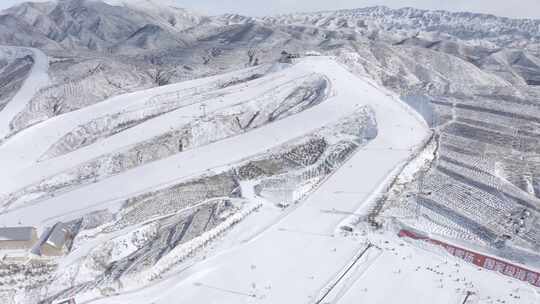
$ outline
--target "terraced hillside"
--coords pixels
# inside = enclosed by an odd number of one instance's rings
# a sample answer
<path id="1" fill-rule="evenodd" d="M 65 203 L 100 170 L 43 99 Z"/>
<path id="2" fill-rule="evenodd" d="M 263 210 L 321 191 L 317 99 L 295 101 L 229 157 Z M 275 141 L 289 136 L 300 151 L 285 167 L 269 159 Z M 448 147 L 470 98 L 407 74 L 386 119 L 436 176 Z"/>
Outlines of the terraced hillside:
<path id="1" fill-rule="evenodd" d="M 504 85 L 495 87 L 496 93 L 487 93 L 487 89 L 481 86 L 468 87 L 469 94 L 450 93 L 451 87 L 444 88 L 443 93 L 435 92 L 418 94 L 419 90 L 415 88 L 414 93 L 407 90 L 402 98 L 418 109 L 432 125 L 437 135 L 436 157 L 409 188 L 417 193 L 416 202 L 410 202 L 410 198 L 402 197 L 397 201 L 407 202 L 397 208 L 408 208 L 409 212 L 424 220 L 419 223 L 406 220 L 409 225 L 459 239 L 473 240 L 490 247 L 498 254 L 526 262 L 529 258 L 527 254 L 513 254 L 514 246 L 534 252 L 538 252 L 538 224 L 540 203 L 538 192 L 537 164 L 539 153 L 538 137 L 535 133 L 539 115 L 538 98 L 533 95 L 537 88 Z M 478 80 L 469 76 L 462 82 L 471 84 Z M 521 96 L 503 95 L 512 92 Z"/>
<path id="2" fill-rule="evenodd" d="M 0 299 L 7 303 L 52 303 L 73 298 L 79 303 L 168 303 L 179 300 L 189 303 L 293 303 L 330 301 L 348 303 L 358 298 L 396 300 L 397 295 L 414 299 L 415 286 L 403 278 L 414 277 L 429 287 L 420 299 L 426 303 L 463 303 L 463 294 L 509 302 L 508 293 L 516 303 L 535 303 L 536 295 L 525 282 L 506 281 L 493 272 L 475 276 L 476 269 L 463 267 L 464 279 L 455 273 L 462 263 L 422 243 L 397 240 L 394 233 L 403 227 L 445 242 L 532 269 L 540 267 L 540 46 L 539 21 L 502 18 L 489 15 L 381 7 L 256 18 L 236 15 L 203 16 L 153 0 L 63 0 L 58 2 L 26 3 L 0 12 L 0 70 L 0 226 L 34 227 L 41 237 L 26 250 L 0 251 Z M 67 230 L 56 256 L 43 249 L 56 226 Z M 398 286 L 395 298 L 380 290 L 379 270 Z M 443 289 L 443 270 L 457 276 Z M 438 266 L 417 266 L 425 258 Z"/>
<path id="3" fill-rule="evenodd" d="M 404 83 L 396 83 L 387 78 L 390 72 L 385 62 L 364 61 L 362 57 L 345 54 L 343 61 L 354 62 L 366 70 L 377 64 L 381 67 L 382 75 L 377 75 L 381 82 L 403 94 L 403 99 L 417 109 L 436 131 L 438 146 L 435 158 L 411 189 L 419 194 L 416 203 L 406 204 L 399 207 L 408 206 L 409 211 L 425 218 L 428 223 L 414 223 L 406 221 L 411 225 L 460 239 L 475 240 L 494 249 L 499 254 L 513 256 L 513 245 L 533 252 L 538 251 L 538 224 L 540 201 L 538 195 L 537 163 L 539 150 L 537 131 L 539 112 L 539 100 L 535 94 L 537 90 L 534 86 L 509 84 L 500 79 L 496 82 L 488 81 L 494 75 L 479 67 L 470 65 L 455 57 L 444 59 L 459 65 L 465 65 L 475 73 L 463 74 L 458 81 L 442 78 L 438 84 L 431 82 L 428 90 Z M 442 57 L 447 55 L 429 51 L 430 57 Z M 410 72 L 409 76 L 416 77 L 418 72 Z M 438 228 L 429 226 L 434 222 Z M 480 82 L 489 83 L 489 88 Z M 410 199 L 403 196 L 400 201 Z"/>
<path id="4" fill-rule="evenodd" d="M 278 219 L 288 207 L 303 199 L 364 145 L 377 137 L 377 122 L 372 109 L 358 98 L 360 91 L 347 85 L 355 77 L 348 74 L 344 83 L 331 80 L 342 77 L 345 70 L 330 59 L 322 57 L 303 61 L 294 65 L 277 63 L 272 66 L 259 66 L 221 75 L 123 95 L 83 109 L 61 115 L 66 119 L 43 122 L 11 137 L 0 148 L 5 166 L 10 168 L 10 173 L 3 175 L 1 221 L 9 225 L 32 223 L 45 231 L 60 221 L 66 224 L 73 238 L 66 246 L 66 256 L 57 260 L 62 270 L 51 269 L 39 280 L 28 280 L 16 287 L 26 293 L 17 293 L 18 300 L 29 301 L 37 297 L 45 303 L 66 297 L 89 295 L 120 288 L 119 283 L 136 286 L 155 280 L 188 257 L 193 252 L 259 208 L 267 208 L 264 223 Z M 41 139 L 34 141 L 34 149 L 26 149 L 27 140 L 37 135 Z M 367 98 L 379 92 L 364 83 Z M 39 294 L 45 285 L 51 285 L 45 296 Z M 5 292 L 16 286 L 5 281 Z M 49 259 L 42 257 L 39 263 L 47 263 Z M 265 204 L 254 198 L 259 196 Z"/>

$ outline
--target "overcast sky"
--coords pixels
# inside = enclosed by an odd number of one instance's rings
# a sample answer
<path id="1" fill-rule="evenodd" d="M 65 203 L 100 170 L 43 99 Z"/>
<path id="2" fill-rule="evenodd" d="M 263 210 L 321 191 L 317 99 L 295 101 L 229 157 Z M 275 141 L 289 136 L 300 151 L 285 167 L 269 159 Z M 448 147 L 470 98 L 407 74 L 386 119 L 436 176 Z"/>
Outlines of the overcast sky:
<path id="1" fill-rule="evenodd" d="M 176 0 L 179 6 L 194 9 L 200 12 L 211 14 L 217 14 L 231 12 L 258 16 L 303 11 L 332 10 L 346 8 L 353 8 L 377 5 L 384 5 L 395 8 L 409 6 L 428 9 L 441 9 L 453 11 L 467 11 L 489 13 L 502 16 L 521 18 L 535 18 L 540 19 L 540 0 Z M 0 0 L 0 9 L 11 6 L 16 3 L 25 2 L 22 0 Z"/>

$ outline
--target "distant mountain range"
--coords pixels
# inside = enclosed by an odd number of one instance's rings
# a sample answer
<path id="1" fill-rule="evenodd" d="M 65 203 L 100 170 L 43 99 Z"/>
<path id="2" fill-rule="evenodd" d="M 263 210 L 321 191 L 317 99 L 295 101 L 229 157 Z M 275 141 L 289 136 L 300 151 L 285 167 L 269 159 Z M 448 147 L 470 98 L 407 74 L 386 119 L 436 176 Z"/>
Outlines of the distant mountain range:
<path id="1" fill-rule="evenodd" d="M 126 176 L 175 157 L 190 162 L 198 156 L 183 152 L 218 142 L 227 151 L 225 139 L 248 135 L 253 129 L 277 123 L 276 117 L 312 117 L 289 125 L 317 124 L 322 116 L 294 116 L 311 111 L 324 101 L 332 113 L 336 96 L 352 103 L 376 105 L 378 99 L 406 103 L 411 118 L 423 118 L 433 135 L 404 181 L 396 179 L 368 212 L 369 225 L 399 222 L 413 228 L 481 248 L 485 252 L 533 267 L 540 267 L 540 123 L 540 20 L 505 18 L 482 14 L 419 10 L 412 8 L 392 9 L 381 6 L 346 10 L 253 17 L 231 14 L 208 16 L 174 6 L 172 1 L 142 0 L 62 0 L 54 2 L 24 3 L 0 12 L 0 117 L 0 166 L 14 166 L 28 175 L 25 179 L 13 171 L 0 176 L 12 187 L 0 194 L 0 215 L 12 221 L 19 219 L 8 212 L 24 212 L 37 205 L 62 200 L 80 190 L 88 204 L 94 204 L 90 191 L 112 191 L 116 176 Z M 120 187 L 126 200 L 122 207 L 135 211 L 105 211 L 74 218 L 72 224 L 87 232 L 99 226 L 110 233 L 108 224 L 126 215 L 128 225 L 142 225 L 152 214 L 175 215 L 169 219 L 160 217 L 168 232 L 156 233 L 167 238 L 139 246 L 133 256 L 122 256 L 118 261 L 96 262 L 92 282 L 73 287 L 74 279 L 48 296 L 50 301 L 99 287 L 105 282 L 94 278 L 122 278 L 124 274 L 157 264 L 163 253 L 174 248 L 181 225 L 173 219 L 184 209 L 207 199 L 225 200 L 222 205 L 230 209 L 227 199 L 239 197 L 238 175 L 249 179 L 248 187 L 275 195 L 281 208 L 288 208 L 280 193 L 293 184 L 291 197 L 317 184 L 312 182 L 328 174 L 358 146 L 358 130 L 339 133 L 340 142 L 322 140 L 335 131 L 327 129 L 322 137 L 301 135 L 302 146 L 287 146 L 287 153 L 265 152 L 240 167 L 229 167 L 223 176 L 210 176 L 210 170 L 178 189 L 169 185 L 136 188 L 141 192 L 131 192 L 131 181 L 147 178 L 135 175 Z M 352 116 L 335 125 L 345 128 L 367 124 L 370 141 L 376 134 L 377 117 L 366 109 L 362 121 Z M 204 222 L 210 223 L 218 213 L 210 207 L 195 223 L 192 237 L 200 236 Z M 343 95 L 357 82 L 383 93 L 363 96 L 364 87 L 354 88 L 355 95 Z M 336 69 L 347 81 L 344 90 L 334 92 Z M 178 161 L 159 168 L 183 168 L 186 162 Z M 34 151 L 26 142 L 39 138 L 40 148 Z M 206 148 L 208 160 L 222 152 Z M 387 126 L 398 128 L 390 116 L 385 119 Z M 407 154 L 410 148 L 386 147 Z M 318 60 L 325 63 L 314 73 Z M 278 149 L 269 140 L 267 148 Z M 111 187 L 97 188 L 111 181 Z M 164 199 L 171 205 L 162 209 Z"/>
<path id="2" fill-rule="evenodd" d="M 499 48 L 503 47 L 522 48 L 538 54 L 540 47 L 540 20 L 502 18 L 491 15 L 467 13 L 452 13 L 444 11 L 428 11 L 411 8 L 393 9 L 381 6 L 358 9 L 312 13 L 282 15 L 273 17 L 253 18 L 232 14 L 214 17 L 204 16 L 188 10 L 175 7 L 173 1 L 142 0 L 136 1 L 109 0 L 105 1 L 93 0 L 62 0 L 55 2 L 25 3 L 5 10 L 0 13 L 0 43 L 5 44 L 31 46 L 49 49 L 86 50 L 112 52 L 120 52 L 132 49 L 146 49 L 183 47 L 204 37 L 204 33 L 195 29 L 202 27 L 216 31 L 221 27 L 235 25 L 243 25 L 246 32 L 249 26 L 255 24 L 270 31 L 275 30 L 275 26 L 297 26 L 314 27 L 331 31 L 342 31 L 353 34 L 392 35 L 395 40 L 408 38 L 422 34 L 427 35 L 434 41 L 451 39 L 489 48 Z"/>

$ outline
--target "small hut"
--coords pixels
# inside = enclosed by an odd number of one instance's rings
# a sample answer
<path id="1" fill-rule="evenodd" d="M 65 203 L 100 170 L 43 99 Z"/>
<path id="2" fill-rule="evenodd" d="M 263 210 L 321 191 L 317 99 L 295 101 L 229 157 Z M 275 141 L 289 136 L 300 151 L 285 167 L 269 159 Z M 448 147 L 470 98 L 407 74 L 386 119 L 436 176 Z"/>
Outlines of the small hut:
<path id="1" fill-rule="evenodd" d="M 68 241 L 71 237 L 71 233 L 68 227 L 64 223 L 60 222 L 53 226 L 49 233 L 47 237 L 44 241 L 41 246 L 41 254 L 45 256 L 60 256 L 64 254 L 65 250 L 65 246 Z"/>
<path id="2" fill-rule="evenodd" d="M 0 228 L 0 250 L 11 250 L 22 249 L 27 250 L 31 249 L 38 240 L 36 228 L 32 227 L 6 227 L 4 228 Z"/>

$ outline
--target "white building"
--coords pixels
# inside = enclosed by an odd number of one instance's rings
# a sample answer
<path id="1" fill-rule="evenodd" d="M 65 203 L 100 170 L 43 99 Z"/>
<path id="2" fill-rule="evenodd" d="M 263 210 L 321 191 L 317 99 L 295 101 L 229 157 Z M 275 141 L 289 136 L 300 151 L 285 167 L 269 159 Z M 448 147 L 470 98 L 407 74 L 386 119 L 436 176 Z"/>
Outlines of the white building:
<path id="1" fill-rule="evenodd" d="M 38 241 L 37 232 L 34 227 L 6 227 L 4 228 L 0 228 L 0 250 L 7 250 L 22 249 L 27 250 L 31 249 L 34 244 Z"/>
<path id="2" fill-rule="evenodd" d="M 47 237 L 43 242 L 41 246 L 41 254 L 47 256 L 62 256 L 65 252 L 65 246 L 68 241 L 71 237 L 71 233 L 68 227 L 64 223 L 59 222 L 53 226 L 49 233 Z"/>

